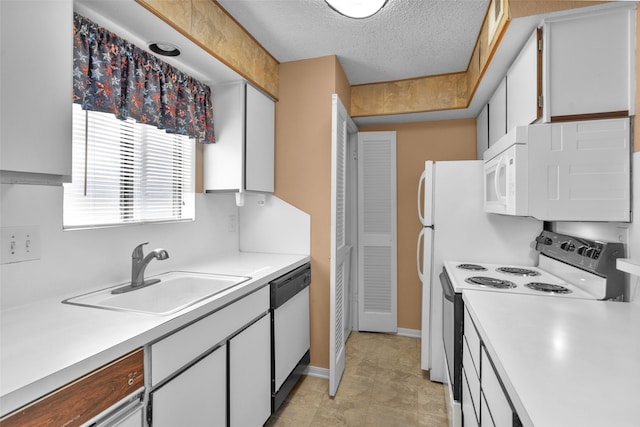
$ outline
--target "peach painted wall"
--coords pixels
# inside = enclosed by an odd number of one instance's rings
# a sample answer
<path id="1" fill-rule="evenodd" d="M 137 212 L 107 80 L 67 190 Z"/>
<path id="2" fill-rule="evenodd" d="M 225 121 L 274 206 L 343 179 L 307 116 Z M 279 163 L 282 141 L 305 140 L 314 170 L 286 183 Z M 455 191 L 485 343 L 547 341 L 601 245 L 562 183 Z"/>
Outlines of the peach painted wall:
<path id="1" fill-rule="evenodd" d="M 398 283 L 398 327 L 417 330 L 421 329 L 421 284 L 416 271 L 416 251 L 417 237 L 421 227 L 417 214 L 417 190 L 419 177 L 424 169 L 424 160 L 468 160 L 476 158 L 476 119 L 455 120 L 371 126 L 361 126 L 359 131 L 396 131 L 397 157 L 397 183 Z"/>
<path id="2" fill-rule="evenodd" d="M 310 289 L 311 351 L 311 366 L 329 368 L 329 300 L 330 288 L 329 277 L 330 237 L 331 106 L 332 93 L 337 93 L 348 106 L 349 84 L 336 56 L 329 56 L 280 64 L 280 83 L 279 100 L 276 105 L 275 172 L 275 195 L 311 215 L 311 250 L 312 280 Z"/>

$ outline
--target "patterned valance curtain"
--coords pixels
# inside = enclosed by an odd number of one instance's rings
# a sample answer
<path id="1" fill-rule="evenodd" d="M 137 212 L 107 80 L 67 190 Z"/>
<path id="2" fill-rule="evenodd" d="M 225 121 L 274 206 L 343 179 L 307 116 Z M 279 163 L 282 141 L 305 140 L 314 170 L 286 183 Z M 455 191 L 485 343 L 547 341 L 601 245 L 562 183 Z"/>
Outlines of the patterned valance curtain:
<path id="1" fill-rule="evenodd" d="M 81 105 L 83 109 L 111 113 L 121 120 L 131 118 L 141 123 L 149 124 L 172 133 L 190 136 L 203 143 L 215 143 L 213 124 L 213 109 L 211 97 L 211 91 L 209 87 L 84 17 L 74 13 L 74 43 L 73 102 Z"/>

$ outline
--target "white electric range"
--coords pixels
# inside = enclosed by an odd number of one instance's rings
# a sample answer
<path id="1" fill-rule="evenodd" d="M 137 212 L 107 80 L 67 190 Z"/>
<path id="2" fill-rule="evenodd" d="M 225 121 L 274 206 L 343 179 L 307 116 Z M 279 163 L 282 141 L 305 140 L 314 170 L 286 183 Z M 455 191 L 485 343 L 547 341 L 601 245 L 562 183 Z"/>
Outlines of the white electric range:
<path id="1" fill-rule="evenodd" d="M 442 304 L 443 320 L 443 341 L 449 393 L 448 403 L 451 426 L 457 427 L 461 425 L 462 338 L 464 315 L 464 306 L 461 295 L 464 290 L 481 290 L 489 292 L 504 292 L 530 295 L 534 298 L 576 298 L 596 300 L 609 300 L 624 301 L 628 300 L 628 291 L 623 273 L 616 269 L 616 259 L 624 257 L 624 246 L 620 243 L 608 243 L 588 240 L 544 230 L 535 240 L 536 250 L 540 252 L 538 266 L 523 266 L 463 261 L 445 261 L 443 270 L 440 276 L 443 294 Z"/>
<path id="2" fill-rule="evenodd" d="M 466 289 L 516 293 L 543 296 L 553 296 L 567 298 L 604 299 L 606 291 L 606 279 L 579 269 L 574 268 L 545 256 L 541 254 L 539 267 L 481 263 L 468 263 L 456 261 L 445 261 L 444 267 L 450 279 L 455 293 L 460 293 Z"/>

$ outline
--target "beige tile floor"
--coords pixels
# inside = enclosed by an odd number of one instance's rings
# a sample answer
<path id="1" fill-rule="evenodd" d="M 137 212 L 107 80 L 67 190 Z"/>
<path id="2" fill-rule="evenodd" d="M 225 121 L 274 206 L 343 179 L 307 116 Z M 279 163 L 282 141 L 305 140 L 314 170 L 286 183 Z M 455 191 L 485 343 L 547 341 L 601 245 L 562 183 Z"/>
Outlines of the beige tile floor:
<path id="1" fill-rule="evenodd" d="M 386 427 L 401 426 L 415 426 L 446 427 L 448 422 L 445 405 L 445 385 L 429 382 L 427 373 L 420 369 L 420 339 L 387 334 L 352 332 L 346 346 L 347 355 L 344 375 L 335 398 L 328 397 L 328 380 L 309 376 L 303 377 L 277 412 L 267 422 L 266 427 L 349 426 L 382 426 Z"/>

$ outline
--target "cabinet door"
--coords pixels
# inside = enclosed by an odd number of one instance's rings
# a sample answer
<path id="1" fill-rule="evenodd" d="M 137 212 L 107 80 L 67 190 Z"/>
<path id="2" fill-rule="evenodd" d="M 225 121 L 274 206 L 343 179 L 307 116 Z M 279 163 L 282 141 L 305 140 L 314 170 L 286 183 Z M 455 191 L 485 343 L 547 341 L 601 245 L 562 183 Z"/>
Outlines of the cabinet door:
<path id="1" fill-rule="evenodd" d="M 462 407 L 463 423 L 463 427 L 477 427 L 478 423 L 475 406 L 479 406 L 479 402 L 473 400 L 470 389 L 467 377 L 466 371 L 467 370 L 463 369 L 462 374 Z"/>
<path id="2" fill-rule="evenodd" d="M 546 23 L 544 27 L 545 44 L 544 48 L 545 112 L 544 117 L 545 121 L 564 120 L 566 116 L 616 112 L 628 112 L 624 115 L 633 115 L 634 105 L 634 42 L 635 32 L 633 32 L 635 10 L 624 7 L 590 14 L 574 16 L 561 20 Z"/>
<path id="3" fill-rule="evenodd" d="M 250 85 L 240 81 L 239 83 L 217 85 L 212 88 L 215 106 L 214 116 L 216 143 L 204 145 L 204 189 L 210 191 L 247 191 L 274 192 L 274 149 L 275 127 L 275 104 L 271 99 Z"/>
<path id="4" fill-rule="evenodd" d="M 156 390 L 151 393 L 152 407 L 152 427 L 199 426 L 226 427 L 226 345 L 223 345 Z"/>
<path id="5" fill-rule="evenodd" d="M 484 348 L 482 349 L 481 374 L 481 380 L 482 394 L 485 399 L 487 408 L 493 421 L 496 426 L 513 426 L 514 415 L 509 402 L 504 392 L 500 381 Z M 481 423 L 485 425 L 484 416 Z"/>
<path id="6" fill-rule="evenodd" d="M 230 426 L 244 427 L 249 426 L 262 426 L 271 415 L 271 361 L 270 316 L 266 315 L 231 340 L 229 344 L 229 384 Z"/>
<path id="7" fill-rule="evenodd" d="M 203 185 L 205 191 L 237 191 L 243 188 L 243 156 L 245 132 L 245 118 L 244 114 L 245 96 L 245 84 L 236 83 L 230 84 L 215 85 L 212 89 L 212 96 L 214 104 L 214 127 L 216 140 L 216 144 L 205 144 L 203 148 Z"/>
<path id="8" fill-rule="evenodd" d="M 71 174 L 72 82 L 73 4 L 71 0 L 50 1 L 36 0 L 31 1 L 3 0 L 0 4 L 0 47 L 2 54 L 0 77 L 1 96 L 0 135 L 0 170 L 5 171 L 62 176 L 64 181 L 69 181 Z M 26 30 L 27 22 L 29 27 L 38 31 Z"/>
<path id="9" fill-rule="evenodd" d="M 274 192 L 274 159 L 275 105 L 272 100 L 248 84 L 246 90 L 246 125 L 245 160 L 245 180 L 246 191 Z"/>
<path id="10" fill-rule="evenodd" d="M 511 130 L 513 127 L 531 124 L 537 120 L 541 114 L 541 109 L 538 108 L 538 100 L 541 93 L 541 76 L 539 76 L 541 70 L 538 66 L 539 55 L 538 42 L 540 33 L 536 30 L 528 40 L 509 70 L 507 74 L 507 108 L 506 127 L 507 131 Z"/>
<path id="11" fill-rule="evenodd" d="M 487 103 L 484 107 L 476 119 L 477 139 L 477 159 L 483 160 L 483 155 L 485 151 L 489 148 L 489 108 Z"/>
<path id="12" fill-rule="evenodd" d="M 631 177 L 630 120 L 626 118 L 616 119 L 580 121 L 530 127 L 528 150 L 529 160 L 529 176 L 536 179 L 529 179 L 529 213 L 537 219 L 549 221 L 631 221 Z"/>
<path id="13" fill-rule="evenodd" d="M 507 115 L 506 107 L 507 81 L 505 76 L 489 101 L 489 146 L 493 145 L 496 141 L 506 134 L 507 130 L 506 125 L 506 113 Z"/>

